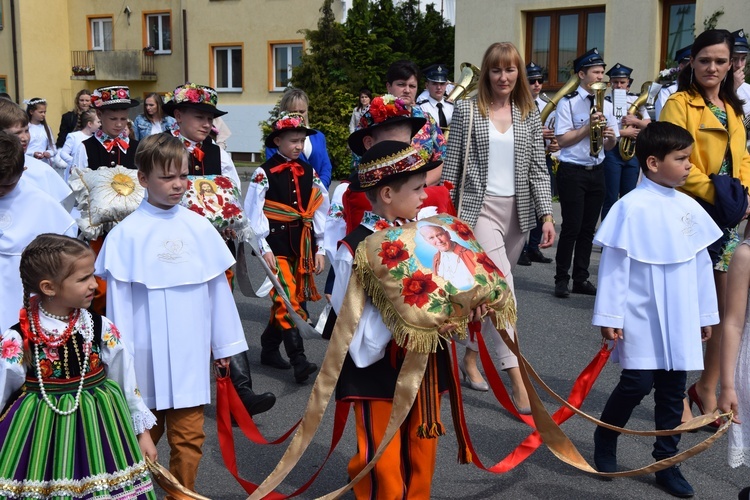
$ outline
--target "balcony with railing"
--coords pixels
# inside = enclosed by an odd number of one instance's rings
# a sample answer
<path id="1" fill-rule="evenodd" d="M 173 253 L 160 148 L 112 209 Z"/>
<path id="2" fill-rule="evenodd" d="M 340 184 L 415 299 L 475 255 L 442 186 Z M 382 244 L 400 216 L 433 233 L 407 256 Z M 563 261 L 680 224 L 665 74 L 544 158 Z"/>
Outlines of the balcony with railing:
<path id="1" fill-rule="evenodd" d="M 86 50 L 88 51 L 71 51 L 72 74 L 71 79 L 76 80 L 121 81 L 150 81 L 157 80 L 154 57 L 153 53 L 148 53 L 141 50 L 122 50 L 100 51 Z"/>

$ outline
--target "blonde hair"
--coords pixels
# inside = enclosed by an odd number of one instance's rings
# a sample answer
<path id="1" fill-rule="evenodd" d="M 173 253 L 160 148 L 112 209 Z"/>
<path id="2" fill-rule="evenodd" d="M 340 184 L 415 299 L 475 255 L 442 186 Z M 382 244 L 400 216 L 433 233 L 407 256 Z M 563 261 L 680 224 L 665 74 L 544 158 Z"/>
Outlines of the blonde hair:
<path id="1" fill-rule="evenodd" d="M 489 106 L 493 99 L 490 77 L 491 68 L 515 66 L 518 72 L 516 83 L 511 92 L 511 102 L 519 108 L 521 115 L 524 119 L 536 108 L 530 90 L 526 84 L 527 80 L 525 64 L 516 47 L 511 42 L 497 42 L 488 47 L 484 54 L 480 71 L 477 100 L 478 108 L 483 117 L 487 117 Z"/>
<path id="2" fill-rule="evenodd" d="M 135 164 L 139 171 L 148 176 L 154 169 L 159 164 L 166 172 L 172 164 L 180 167 L 187 154 L 187 150 L 181 141 L 168 132 L 148 136 L 139 142 L 134 159 Z"/>

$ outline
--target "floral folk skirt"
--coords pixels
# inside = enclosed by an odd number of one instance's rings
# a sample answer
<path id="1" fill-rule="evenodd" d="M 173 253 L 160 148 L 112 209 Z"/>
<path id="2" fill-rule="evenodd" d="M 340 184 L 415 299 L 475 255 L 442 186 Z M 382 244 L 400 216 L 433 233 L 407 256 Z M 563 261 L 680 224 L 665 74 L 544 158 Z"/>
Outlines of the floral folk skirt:
<path id="1" fill-rule="evenodd" d="M 0 417 L 0 498 L 113 499 L 156 499 L 147 466 L 142 456 L 133 430 L 130 412 L 122 392 L 117 383 L 106 378 L 105 370 L 101 369 L 91 374 L 87 374 L 78 409 L 70 415 L 62 416 L 53 411 L 42 398 L 38 382 L 28 378 L 20 395 Z M 73 380 L 43 382 L 48 397 L 57 408 L 64 411 L 73 407 L 79 383 L 77 378 Z"/>

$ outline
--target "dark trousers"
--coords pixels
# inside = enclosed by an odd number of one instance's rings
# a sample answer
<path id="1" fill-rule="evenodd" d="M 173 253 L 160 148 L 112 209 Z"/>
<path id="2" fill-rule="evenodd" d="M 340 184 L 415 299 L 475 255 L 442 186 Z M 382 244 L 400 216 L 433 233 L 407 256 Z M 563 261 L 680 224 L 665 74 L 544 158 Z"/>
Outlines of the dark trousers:
<path id="1" fill-rule="evenodd" d="M 541 242 L 542 234 L 542 228 L 543 224 L 538 216 L 536 227 L 531 230 L 529 234 L 529 240 L 524 250 L 538 250 Z M 546 163 L 550 177 L 551 191 L 554 197 L 555 189 L 555 182 L 551 167 L 552 163 L 548 154 L 546 157 Z"/>
<path id="2" fill-rule="evenodd" d="M 593 239 L 605 192 L 604 175 L 601 165 L 589 170 L 573 164 L 562 162 L 558 168 L 556 177 L 562 216 L 561 230 L 557 247 L 555 281 L 568 281 L 571 277 L 569 273 L 571 264 L 573 264 L 572 277 L 574 282 L 585 282 L 589 277 L 589 265 Z M 572 257 L 575 250 L 575 258 Z"/>
<path id="3" fill-rule="evenodd" d="M 619 151 L 619 147 L 617 147 L 605 152 L 605 157 L 603 164 L 606 191 L 601 212 L 601 218 L 603 221 L 607 214 L 616 201 L 636 187 L 640 171 L 640 167 L 636 158 L 626 161 L 622 158 Z"/>
<path id="4" fill-rule="evenodd" d="M 641 400 L 654 389 L 655 411 L 654 417 L 656 430 L 672 429 L 681 424 L 687 371 L 649 370 L 634 370 L 622 369 L 620 381 L 610 396 L 601 415 L 600 420 L 619 427 L 624 427 L 628 421 L 635 407 L 640 404 Z M 680 440 L 680 434 L 656 437 L 652 456 L 657 460 L 671 457 L 677 454 L 677 446 Z M 616 439 L 619 433 L 600 427 L 596 430 L 604 439 Z"/>

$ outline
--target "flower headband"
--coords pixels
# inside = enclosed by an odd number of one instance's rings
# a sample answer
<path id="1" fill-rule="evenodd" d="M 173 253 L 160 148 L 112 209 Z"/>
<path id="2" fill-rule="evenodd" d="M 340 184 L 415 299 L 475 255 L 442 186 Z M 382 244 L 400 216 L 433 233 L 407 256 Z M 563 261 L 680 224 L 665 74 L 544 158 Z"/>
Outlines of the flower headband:
<path id="1" fill-rule="evenodd" d="M 174 92 L 165 94 L 165 103 L 171 101 L 174 105 L 185 103 L 199 104 L 204 103 L 216 107 L 218 102 L 218 97 L 216 92 L 213 88 L 193 83 L 187 83 L 176 88 Z"/>
<path id="2" fill-rule="evenodd" d="M 299 113 L 282 113 L 279 118 L 272 123 L 272 129 L 275 131 L 279 131 L 287 129 L 305 128 L 303 115 Z"/>
<path id="3" fill-rule="evenodd" d="M 367 128 L 375 124 L 381 123 L 389 118 L 401 116 L 411 117 L 411 110 L 408 108 L 403 100 L 390 94 L 386 94 L 374 98 L 370 104 L 368 111 L 360 118 L 360 128 Z"/>
<path id="4" fill-rule="evenodd" d="M 23 103 L 27 105 L 28 106 L 35 106 L 41 104 L 45 104 L 48 102 L 43 98 L 36 98 L 38 99 L 27 100 L 23 100 Z"/>

